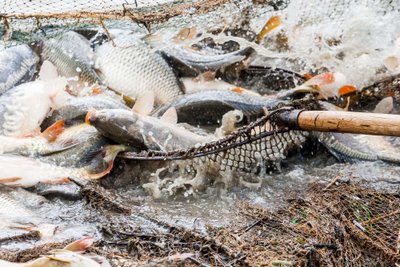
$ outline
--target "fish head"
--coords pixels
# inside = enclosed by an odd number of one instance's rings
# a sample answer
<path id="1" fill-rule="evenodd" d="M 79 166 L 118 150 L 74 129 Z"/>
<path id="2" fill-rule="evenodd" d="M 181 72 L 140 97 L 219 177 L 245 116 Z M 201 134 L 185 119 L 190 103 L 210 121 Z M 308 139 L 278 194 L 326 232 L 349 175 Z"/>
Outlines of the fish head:
<path id="1" fill-rule="evenodd" d="M 135 113 L 128 110 L 108 109 L 102 110 L 93 110 L 89 111 L 87 117 L 87 121 L 92 125 L 103 135 L 118 143 L 130 144 L 136 147 L 143 147 L 144 141 L 143 134 L 139 131 L 142 127 L 139 117 L 139 115 Z"/>

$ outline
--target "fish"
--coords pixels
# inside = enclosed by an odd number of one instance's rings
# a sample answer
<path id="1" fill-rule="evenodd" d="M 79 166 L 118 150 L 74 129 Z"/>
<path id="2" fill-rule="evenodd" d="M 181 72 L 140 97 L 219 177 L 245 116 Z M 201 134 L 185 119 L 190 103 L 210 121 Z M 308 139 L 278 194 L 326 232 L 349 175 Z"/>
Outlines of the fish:
<path id="1" fill-rule="evenodd" d="M 120 110 L 93 110 L 88 115 L 88 119 L 93 126 L 102 134 L 118 143 L 126 143 L 141 148 L 144 146 L 148 149 L 162 151 L 170 151 L 189 148 L 196 145 L 206 143 L 216 137 L 198 135 L 176 124 L 177 116 L 176 112 L 173 108 L 167 110 L 161 118 L 152 117 L 148 115 L 152 108 L 152 97 L 151 94 L 148 100 L 147 95 L 138 99 L 132 111 Z"/>
<path id="2" fill-rule="evenodd" d="M 178 122 L 180 123 L 184 122 L 195 126 L 212 125 L 218 125 L 221 120 L 223 115 L 229 111 L 234 110 L 241 110 L 245 116 L 250 119 L 264 114 L 263 108 L 274 109 L 282 105 L 287 104 L 288 101 L 274 98 L 269 98 L 254 94 L 249 94 L 245 91 L 237 87 L 230 90 L 212 90 L 202 91 L 182 96 L 170 104 L 160 107 L 151 115 L 159 117 L 168 109 L 172 107 L 176 109 L 178 116 Z"/>
<path id="3" fill-rule="evenodd" d="M 127 149 L 125 146 L 119 145 L 108 145 L 103 148 L 86 166 L 77 168 L 78 167 L 65 167 L 45 162 L 39 159 L 35 159 L 22 156 L 5 154 L 0 155 L 0 164 L 2 167 L 0 170 L 0 184 L 13 187 L 31 187 L 39 183 L 44 183 L 55 184 L 66 183 L 72 180 L 77 183 L 82 184 L 87 180 L 99 179 L 110 172 L 113 166 L 113 162 L 118 153 Z"/>
<path id="4" fill-rule="evenodd" d="M 33 157 L 33 156 L 50 154 L 53 153 L 68 149 L 78 144 L 78 142 L 73 137 L 69 138 L 63 138 L 68 134 L 64 133 L 57 141 L 58 136 L 64 131 L 64 123 L 62 120 L 57 122 L 48 128 L 41 134 L 36 136 L 24 137 L 13 137 L 0 135 L 0 154 L 15 154 Z"/>
<path id="5" fill-rule="evenodd" d="M 25 83 L 18 86 L 0 96 L 0 135 L 15 137 L 23 137 L 29 135 L 37 135 L 40 131 L 40 125 L 52 109 L 54 109 L 65 101 L 67 93 L 64 91 L 68 81 L 62 77 L 54 77 L 50 76 L 43 80 L 38 79 L 34 81 Z M 43 78 L 44 72 L 41 71 Z"/>
<path id="6" fill-rule="evenodd" d="M 196 51 L 192 49 L 176 45 L 159 50 L 161 54 L 172 67 L 183 77 L 195 77 L 205 72 L 211 72 L 224 71 L 225 68 L 232 66 L 237 68 L 253 57 L 256 53 L 254 49 L 250 47 L 247 47 L 237 51 L 223 54 L 207 54 Z"/>
<path id="7" fill-rule="evenodd" d="M 343 95 L 348 94 L 351 92 L 357 92 L 357 87 L 347 84 L 347 80 L 346 76 L 339 72 L 326 72 L 315 76 L 309 79 L 302 84 L 293 88 L 277 95 L 281 98 L 289 97 L 292 95 L 300 93 L 316 93 L 320 99 L 337 98 Z"/>
<path id="8" fill-rule="evenodd" d="M 0 95 L 4 93 L 9 90 L 9 89 L 22 83 L 31 81 L 35 73 L 37 65 L 39 61 L 38 57 L 29 46 L 25 44 L 22 44 L 11 47 L 5 49 L 0 52 Z"/>
<path id="9" fill-rule="evenodd" d="M 101 78 L 106 86 L 119 93 L 130 97 L 136 99 L 143 94 L 148 91 L 154 92 L 156 105 L 166 104 L 171 102 L 177 97 L 183 93 L 180 83 L 177 78 L 172 69 L 161 55 L 155 51 L 141 39 L 135 36 L 131 35 L 129 36 L 120 36 L 98 47 L 95 53 L 95 66 Z"/>
<path id="10" fill-rule="evenodd" d="M 40 156 L 40 160 L 52 164 L 59 166 L 79 168 L 86 166 L 91 162 L 96 155 L 103 151 L 104 147 L 110 144 L 110 141 L 108 140 L 98 132 L 96 128 L 86 123 L 81 123 L 67 128 L 66 130 L 57 137 L 57 142 L 62 143 L 67 145 L 72 144 L 80 144 L 78 145 L 73 145 L 68 149 L 63 150 L 53 153 Z"/>
<path id="11" fill-rule="evenodd" d="M 370 135 L 337 133 L 328 133 L 314 132 L 313 135 L 340 161 L 355 162 L 360 160 L 373 161 L 381 160 L 392 163 L 400 163 L 400 152 L 398 145 L 395 144 L 399 142 L 400 138 L 396 137 L 390 137 Z M 327 102 L 320 103 L 326 110 L 339 110 L 343 111 L 344 110 Z"/>
<path id="12" fill-rule="evenodd" d="M 0 215 L 1 219 L 0 224 L 0 229 L 3 234 L 10 234 L 14 235 L 21 231 L 24 232 L 38 231 L 41 238 L 44 239 L 48 238 L 54 235 L 56 229 L 55 225 L 48 224 L 44 224 L 40 223 L 40 218 L 35 215 L 32 211 L 12 198 L 5 192 L 0 192 Z M 22 193 L 20 190 L 18 193 Z"/>
<path id="13" fill-rule="evenodd" d="M 394 106 L 395 114 L 400 110 L 400 74 L 395 74 L 397 75 L 392 75 L 379 80 L 368 86 L 363 87 L 363 88 L 352 95 L 350 97 L 348 105 L 350 110 L 359 111 L 364 111 L 373 110 L 379 102 L 388 97 L 392 97 Z"/>
<path id="14" fill-rule="evenodd" d="M 57 37 L 35 43 L 32 47 L 40 56 L 42 61 L 47 60 L 56 66 L 59 75 L 68 78 L 74 78 L 74 80 L 70 80 L 71 91 L 77 94 L 84 87 L 89 87 L 95 84 L 100 84 L 101 82 L 93 67 L 94 63 L 94 52 L 90 46 L 89 41 L 79 34 L 73 31 L 68 31 Z"/>
<path id="15" fill-rule="evenodd" d="M 267 34 L 276 28 L 281 24 L 281 21 L 279 16 L 272 16 L 265 24 L 264 26 L 257 36 L 256 35 L 255 43 L 259 44 L 262 40 L 266 34 Z"/>
<path id="16" fill-rule="evenodd" d="M 266 95 L 274 94 L 278 91 L 292 89 L 306 82 L 306 78 L 301 74 L 284 69 L 276 68 L 255 65 L 251 65 L 237 73 L 230 72 L 226 72 L 220 77 L 225 81 L 230 83 L 238 87 L 243 87 L 263 95 L 268 94 Z"/>
<path id="17" fill-rule="evenodd" d="M 67 123 L 75 121 L 79 121 L 83 122 L 84 118 L 89 110 L 92 108 L 100 110 L 101 109 L 129 109 L 126 105 L 116 99 L 104 94 L 100 94 L 98 95 L 90 96 L 76 97 L 72 96 L 67 99 L 64 104 L 52 112 L 51 116 L 47 117 L 42 124 L 42 127 L 47 127 L 60 120 L 63 120 Z"/>
<path id="18" fill-rule="evenodd" d="M 103 257 L 95 255 L 86 255 L 82 254 L 93 244 L 93 238 L 89 237 L 84 237 L 74 242 L 61 249 L 51 250 L 48 255 L 41 256 L 37 259 L 28 262 L 22 263 L 13 263 L 8 261 L 0 260 L 0 266 L 5 267 L 72 267 L 109 267 L 111 266 L 107 260 Z"/>

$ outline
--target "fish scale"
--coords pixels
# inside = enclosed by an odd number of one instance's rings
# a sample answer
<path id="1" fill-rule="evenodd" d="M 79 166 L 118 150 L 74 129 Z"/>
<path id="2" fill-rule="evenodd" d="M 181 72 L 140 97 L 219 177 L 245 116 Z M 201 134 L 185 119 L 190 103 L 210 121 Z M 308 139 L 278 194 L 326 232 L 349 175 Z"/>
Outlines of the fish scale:
<path id="1" fill-rule="evenodd" d="M 71 31 L 65 33 L 61 36 L 44 41 L 42 45 L 41 57 L 45 60 L 49 61 L 55 65 L 60 75 L 68 78 L 73 77 L 79 77 L 80 82 L 84 85 L 89 86 L 100 82 L 98 77 L 93 67 L 93 63 L 94 53 L 91 48 L 89 42 L 82 36 L 75 32 Z"/>
<path id="2" fill-rule="evenodd" d="M 96 52 L 96 61 L 95 65 L 101 74 L 100 75 L 103 79 L 104 83 L 110 88 L 124 95 L 134 98 L 138 97 L 149 90 L 154 91 L 156 104 L 163 104 L 171 102 L 182 93 L 179 82 L 172 70 L 162 57 L 141 40 L 133 36 L 124 36 L 115 39 L 111 42 L 106 43 L 99 47 Z"/>
<path id="3" fill-rule="evenodd" d="M 64 79 L 57 79 L 51 84 L 41 81 L 37 81 L 23 84 L 16 87 L 0 96 L 0 135 L 13 136 L 17 137 L 35 131 L 39 126 L 41 122 L 54 105 L 52 98 L 60 93 L 64 87 Z M 36 100 L 40 98 L 40 102 Z"/>
<path id="4" fill-rule="evenodd" d="M 32 77 L 36 69 L 36 65 L 38 62 L 38 57 L 34 53 L 27 45 L 23 44 L 5 49 L 4 51 L 0 52 L 0 95 L 2 94 L 14 86 L 25 81 L 29 81 Z"/>

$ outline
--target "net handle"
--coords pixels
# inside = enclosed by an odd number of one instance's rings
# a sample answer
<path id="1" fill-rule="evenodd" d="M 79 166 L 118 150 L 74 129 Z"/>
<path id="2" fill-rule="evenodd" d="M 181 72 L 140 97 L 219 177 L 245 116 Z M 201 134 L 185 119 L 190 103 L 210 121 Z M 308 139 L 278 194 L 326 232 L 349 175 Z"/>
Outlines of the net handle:
<path id="1" fill-rule="evenodd" d="M 285 111 L 276 115 L 279 122 L 289 126 L 291 128 L 308 131 L 335 132 L 361 134 L 392 136 L 400 137 L 400 115 L 385 114 L 339 111 L 314 111 L 293 110 L 289 111 Z"/>

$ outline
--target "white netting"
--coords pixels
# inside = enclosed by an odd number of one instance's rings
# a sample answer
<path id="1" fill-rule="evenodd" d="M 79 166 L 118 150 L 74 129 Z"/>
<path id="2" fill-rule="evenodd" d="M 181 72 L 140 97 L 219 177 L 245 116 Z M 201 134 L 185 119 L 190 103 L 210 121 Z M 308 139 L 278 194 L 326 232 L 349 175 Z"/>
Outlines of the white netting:
<path id="1" fill-rule="evenodd" d="M 276 15 L 280 16 L 282 22 L 279 28 L 267 35 L 261 46 L 256 47 L 259 56 L 256 63 L 290 69 L 294 71 L 307 72 L 336 71 L 346 74 L 350 84 L 362 87 L 386 75 L 399 72 L 400 68 L 396 61 L 400 53 L 400 0 L 327 0 L 319 1 L 297 0 L 246 0 L 242 1 L 226 0 L 180 1 L 158 0 L 149 1 L 125 0 L 85 1 L 81 0 L 65 1 L 39 0 L 20 0 L 18 1 L 3 1 L 0 5 L 0 13 L 3 18 L 2 27 L 7 37 L 11 31 L 36 31 L 51 27 L 75 27 L 86 24 L 92 27 L 123 28 L 147 33 L 145 27 L 138 27 L 137 23 L 146 25 L 147 31 L 151 28 L 152 32 L 168 29 L 176 30 L 185 27 L 195 26 L 204 33 L 216 31 L 226 33 L 235 28 L 245 28 L 257 33 L 269 18 Z M 219 34 L 220 42 L 229 40 Z M 391 66 L 387 67 L 387 58 L 391 59 Z"/>

